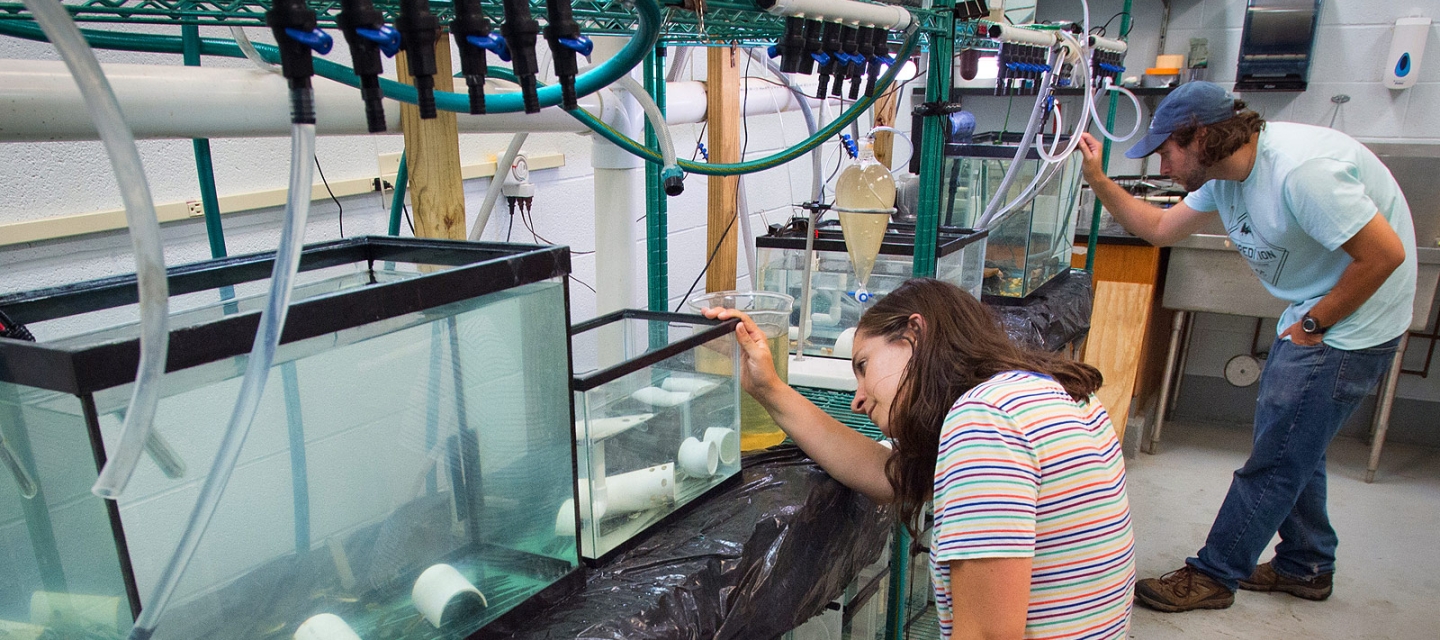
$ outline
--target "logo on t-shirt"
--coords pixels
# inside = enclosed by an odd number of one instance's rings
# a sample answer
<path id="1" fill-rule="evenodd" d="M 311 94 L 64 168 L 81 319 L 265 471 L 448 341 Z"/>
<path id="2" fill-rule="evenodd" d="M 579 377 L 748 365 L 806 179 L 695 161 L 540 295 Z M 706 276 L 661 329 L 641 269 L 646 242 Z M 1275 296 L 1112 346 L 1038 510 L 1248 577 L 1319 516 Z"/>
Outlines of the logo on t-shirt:
<path id="1" fill-rule="evenodd" d="M 1269 243 L 1255 230 L 1248 211 L 1237 210 L 1231 224 L 1227 226 L 1227 230 L 1238 251 L 1247 261 L 1254 272 L 1262 281 L 1277 286 L 1289 253 L 1287 249 Z"/>

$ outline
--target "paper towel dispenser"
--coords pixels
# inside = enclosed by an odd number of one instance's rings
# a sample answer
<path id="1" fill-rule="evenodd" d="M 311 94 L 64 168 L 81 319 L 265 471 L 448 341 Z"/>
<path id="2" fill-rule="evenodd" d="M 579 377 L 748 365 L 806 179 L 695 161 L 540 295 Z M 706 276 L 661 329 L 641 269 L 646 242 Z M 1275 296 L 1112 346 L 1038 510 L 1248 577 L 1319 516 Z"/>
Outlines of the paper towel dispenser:
<path id="1" fill-rule="evenodd" d="M 1321 0 L 1248 0 L 1238 62 L 1236 91 L 1302 91 L 1306 89 Z"/>

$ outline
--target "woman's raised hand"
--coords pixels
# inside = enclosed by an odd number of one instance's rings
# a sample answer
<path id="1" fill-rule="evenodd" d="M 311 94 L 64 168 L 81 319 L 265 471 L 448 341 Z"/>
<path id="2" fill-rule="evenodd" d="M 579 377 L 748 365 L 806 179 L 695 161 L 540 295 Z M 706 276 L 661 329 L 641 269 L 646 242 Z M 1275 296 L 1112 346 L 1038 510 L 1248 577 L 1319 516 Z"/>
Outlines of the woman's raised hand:
<path id="1" fill-rule="evenodd" d="M 707 318 L 725 320 L 736 318 L 741 321 L 736 328 L 736 336 L 742 352 L 741 373 L 741 384 L 743 389 L 759 401 L 775 389 L 786 386 L 778 377 L 764 333 L 749 316 L 738 310 L 714 307 L 701 310 Z"/>

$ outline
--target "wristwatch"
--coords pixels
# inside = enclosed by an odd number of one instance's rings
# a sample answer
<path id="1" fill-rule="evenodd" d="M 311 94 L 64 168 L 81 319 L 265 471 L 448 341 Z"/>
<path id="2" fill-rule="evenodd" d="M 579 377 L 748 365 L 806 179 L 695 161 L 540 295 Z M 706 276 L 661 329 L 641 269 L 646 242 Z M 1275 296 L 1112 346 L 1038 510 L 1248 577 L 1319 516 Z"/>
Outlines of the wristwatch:
<path id="1" fill-rule="evenodd" d="M 1319 321 L 1315 318 L 1307 313 L 1302 317 L 1301 324 L 1302 331 L 1307 334 L 1318 335 L 1323 335 L 1330 327 L 1322 327 Z"/>

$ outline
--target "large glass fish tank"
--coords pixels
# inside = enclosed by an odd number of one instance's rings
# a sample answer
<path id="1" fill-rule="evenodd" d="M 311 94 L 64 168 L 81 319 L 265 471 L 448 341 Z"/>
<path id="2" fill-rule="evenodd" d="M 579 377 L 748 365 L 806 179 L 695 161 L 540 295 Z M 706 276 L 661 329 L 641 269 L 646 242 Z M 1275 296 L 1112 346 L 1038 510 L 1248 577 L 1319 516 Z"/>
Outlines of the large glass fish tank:
<path id="1" fill-rule="evenodd" d="M 559 594 L 581 584 L 576 537 L 555 536 L 556 512 L 576 495 L 567 325 L 569 253 L 566 248 L 371 237 L 306 247 L 282 342 L 239 463 L 153 637 L 192 640 L 349 637 L 454 639 L 518 624 L 537 594 Z M 136 288 L 133 275 L 1 297 L 0 310 L 34 334 L 38 343 L 0 338 L 0 634 L 4 638 L 123 638 L 173 551 L 214 458 L 238 392 L 274 256 L 260 253 L 171 268 L 170 357 L 148 452 L 118 502 L 99 499 L 89 491 L 119 436 L 138 359 Z"/>
<path id="2" fill-rule="evenodd" d="M 838 220 L 823 220 L 817 226 L 811 293 L 811 329 L 803 354 L 848 359 L 850 355 L 841 337 L 857 326 L 861 314 L 882 297 L 912 277 L 915 240 L 913 224 L 890 222 L 865 291 L 860 293 Z M 789 226 L 773 226 L 767 235 L 756 238 L 757 289 L 787 294 L 796 299 L 791 319 L 792 342 L 799 353 L 799 331 L 806 250 L 806 219 L 797 217 Z M 987 232 L 955 227 L 943 227 L 939 230 L 936 255 L 937 277 L 980 297 L 984 262 L 988 249 Z"/>
<path id="3" fill-rule="evenodd" d="M 1044 176 L 1034 198 L 988 225 L 989 235 L 985 259 L 983 293 L 1003 299 L 1026 297 L 1069 268 L 1078 198 L 1081 190 L 1081 157 L 1074 152 L 1052 170 L 1046 170 L 1046 164 L 1035 149 L 1030 148 L 1011 186 L 1003 196 L 1004 203 L 1009 203 L 1024 193 L 1039 171 L 1054 172 L 1047 180 Z M 1020 134 L 977 134 L 971 144 L 947 143 L 944 152 L 940 219 L 942 224 L 966 227 L 975 226 L 989 204 L 997 195 L 1002 179 L 1015 157 Z M 1048 146 L 1055 142 L 1051 137 L 1042 137 L 1041 142 Z"/>
<path id="4" fill-rule="evenodd" d="M 573 382 L 579 464 L 579 531 L 582 557 L 599 560 L 626 547 L 649 529 L 740 473 L 740 419 L 739 348 L 735 334 L 736 320 L 718 321 L 695 315 L 626 310 L 603 316 L 571 328 L 576 375 Z M 555 516 L 555 537 L 570 538 L 575 535 L 574 504 L 566 504 Z"/>

